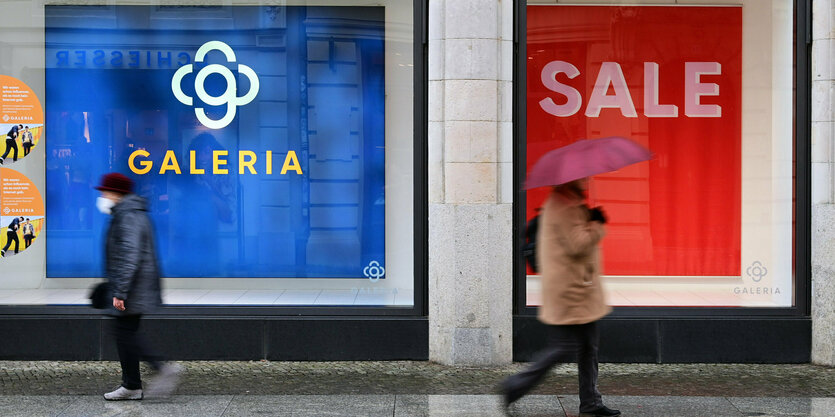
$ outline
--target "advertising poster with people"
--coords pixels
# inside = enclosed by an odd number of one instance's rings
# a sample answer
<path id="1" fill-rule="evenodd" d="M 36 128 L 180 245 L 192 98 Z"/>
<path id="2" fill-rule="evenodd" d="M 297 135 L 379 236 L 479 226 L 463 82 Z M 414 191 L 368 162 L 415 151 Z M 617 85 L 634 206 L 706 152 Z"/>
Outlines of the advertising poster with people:
<path id="1" fill-rule="evenodd" d="M 14 170 L 7 168 L 0 168 L 0 249 L 0 255 L 5 258 L 17 255 L 24 251 L 37 241 L 38 237 L 44 226 L 45 214 L 43 200 L 36 186 L 26 177 Z"/>
<path id="2" fill-rule="evenodd" d="M 187 22 L 173 18 L 179 9 L 153 6 L 112 6 L 120 27 L 94 25 L 74 6 L 46 5 L 46 116 L 52 131 L 46 147 L 46 195 L 49 200 L 50 234 L 47 250 L 47 277 L 100 277 L 102 269 L 97 242 L 107 225 L 107 218 L 92 207 L 97 195 L 91 187 L 107 172 L 124 173 L 136 183 L 135 193 L 146 199 L 155 228 L 162 271 L 165 277 L 363 278 L 371 265 L 385 266 L 385 9 L 381 7 L 222 7 L 229 18 L 218 28 L 217 9 L 190 9 Z"/>
<path id="3" fill-rule="evenodd" d="M 0 131 L 3 135 L 4 140 L 0 142 L 0 164 L 7 166 L 29 155 L 33 148 L 37 147 L 43 136 L 43 110 L 37 97 L 27 85 L 18 79 L 4 75 L 0 75 Z"/>

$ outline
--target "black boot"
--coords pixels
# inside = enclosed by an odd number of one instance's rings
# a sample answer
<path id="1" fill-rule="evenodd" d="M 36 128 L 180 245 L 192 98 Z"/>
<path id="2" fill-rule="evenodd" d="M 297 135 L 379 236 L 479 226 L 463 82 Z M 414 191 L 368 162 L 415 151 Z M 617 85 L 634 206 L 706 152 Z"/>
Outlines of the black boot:
<path id="1" fill-rule="evenodd" d="M 515 402 L 524 396 L 517 387 L 515 390 L 508 378 L 503 381 L 499 384 L 499 390 L 502 396 L 503 403 L 504 407 L 504 411 L 506 415 L 510 415 L 510 406 Z"/>
<path id="2" fill-rule="evenodd" d="M 581 412 L 580 415 L 582 417 L 614 417 L 621 416 L 621 412 L 618 410 L 610 409 L 602 405 L 601 407 L 595 410 L 586 412 Z"/>

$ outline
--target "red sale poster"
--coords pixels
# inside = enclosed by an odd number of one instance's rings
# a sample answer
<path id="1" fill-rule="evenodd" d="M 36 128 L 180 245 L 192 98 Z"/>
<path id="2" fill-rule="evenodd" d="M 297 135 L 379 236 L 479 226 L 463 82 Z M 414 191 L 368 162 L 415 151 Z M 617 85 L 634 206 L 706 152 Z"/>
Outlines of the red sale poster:
<path id="1" fill-rule="evenodd" d="M 654 159 L 612 173 L 593 177 L 589 193 L 590 204 L 603 206 L 609 217 L 608 232 L 603 244 L 604 271 L 608 275 L 672 276 L 740 276 L 741 235 L 741 174 L 742 8 L 736 7 L 620 6 L 528 6 L 527 11 L 527 170 L 546 152 L 581 139 L 622 136 L 642 144 L 654 153 Z M 550 190 L 544 187 L 527 192 L 527 217 L 532 218 Z"/>

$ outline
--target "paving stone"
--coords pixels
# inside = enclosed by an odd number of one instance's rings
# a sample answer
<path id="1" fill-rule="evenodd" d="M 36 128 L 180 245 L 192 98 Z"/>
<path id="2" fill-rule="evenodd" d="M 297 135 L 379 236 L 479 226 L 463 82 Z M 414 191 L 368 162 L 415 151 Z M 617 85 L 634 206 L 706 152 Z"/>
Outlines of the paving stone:
<path id="1" fill-rule="evenodd" d="M 56 415 L 69 406 L 73 401 L 75 397 L 61 396 L 39 396 L 35 397 L 27 396 L 0 396 L 0 416 L 7 417 L 34 417 L 47 416 L 51 417 Z"/>
<path id="2" fill-rule="evenodd" d="M 746 415 L 751 416 L 771 416 L 775 417 L 780 416 L 811 416 L 812 398 L 729 398 L 729 401 L 738 409 Z"/>
<path id="3" fill-rule="evenodd" d="M 502 400 L 500 396 L 494 395 L 431 395 L 427 396 L 413 395 L 398 395 L 395 410 L 395 417 L 432 417 L 439 416 L 474 417 L 498 417 L 506 415 L 502 409 Z M 564 417 L 560 403 L 556 396 L 546 396 L 532 395 L 524 398 L 512 406 L 509 410 L 510 414 L 515 416 L 536 417 Z"/>
<path id="4" fill-rule="evenodd" d="M 114 416 L 125 417 L 191 417 L 195 416 L 206 417 L 221 417 L 233 399 L 232 395 L 200 396 L 175 396 L 165 400 L 155 400 L 147 399 L 140 401 L 106 401 L 100 396 L 90 396 L 76 397 L 75 401 L 60 414 L 52 414 L 61 417 L 110 417 Z"/>
<path id="5" fill-rule="evenodd" d="M 728 398 L 731 403 L 747 416 L 777 417 L 792 416 L 823 417 L 833 415 L 833 409 L 835 409 L 835 398 Z"/>
<path id="6" fill-rule="evenodd" d="M 255 415 L 286 416 L 300 417 L 306 416 L 352 417 L 356 416 L 379 417 L 391 417 L 395 404 L 395 396 L 341 395 L 301 395 L 281 395 L 279 396 L 236 396 L 222 416 L 225 417 L 246 417 Z"/>
<path id="7" fill-rule="evenodd" d="M 708 397 L 646 397 L 624 396 L 604 396 L 603 401 L 609 408 L 618 409 L 626 416 L 659 417 L 667 417 L 671 416 L 682 417 L 741 417 L 746 416 L 726 398 Z M 577 396 L 559 397 L 567 417 L 578 417 L 580 401 Z"/>

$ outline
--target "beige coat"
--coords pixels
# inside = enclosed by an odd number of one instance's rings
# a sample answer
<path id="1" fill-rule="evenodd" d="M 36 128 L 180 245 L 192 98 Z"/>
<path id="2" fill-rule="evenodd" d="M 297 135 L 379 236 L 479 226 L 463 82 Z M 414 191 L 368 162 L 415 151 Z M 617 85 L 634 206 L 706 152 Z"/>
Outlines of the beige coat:
<path id="1" fill-rule="evenodd" d="M 590 323 L 607 315 L 612 310 L 606 303 L 600 278 L 601 272 L 599 242 L 605 234 L 604 226 L 599 222 L 589 222 L 589 209 L 580 199 L 555 192 L 551 192 L 541 212 L 537 240 L 537 255 L 542 286 L 542 305 L 539 309 L 539 320 L 548 325 L 570 325 Z"/>

